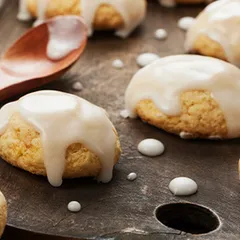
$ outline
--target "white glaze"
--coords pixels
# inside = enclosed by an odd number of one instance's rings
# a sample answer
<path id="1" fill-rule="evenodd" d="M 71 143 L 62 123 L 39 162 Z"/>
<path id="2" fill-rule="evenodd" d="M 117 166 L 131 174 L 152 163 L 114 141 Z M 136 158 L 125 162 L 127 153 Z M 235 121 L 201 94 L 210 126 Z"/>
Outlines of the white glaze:
<path id="1" fill-rule="evenodd" d="M 68 203 L 68 210 L 71 212 L 79 212 L 81 209 L 81 204 L 79 202 L 75 201 L 72 201 Z"/>
<path id="2" fill-rule="evenodd" d="M 129 112 L 129 111 L 125 109 L 120 111 L 120 116 L 126 119 L 127 118 L 128 118 L 130 113 Z"/>
<path id="3" fill-rule="evenodd" d="M 137 178 L 137 174 L 134 172 L 133 172 L 129 174 L 128 173 L 127 180 L 132 181 L 133 181 Z"/>
<path id="4" fill-rule="evenodd" d="M 186 132 L 180 132 L 179 136 L 183 139 L 192 139 L 193 138 L 193 134 Z"/>
<path id="5" fill-rule="evenodd" d="M 44 21 L 46 18 L 46 11 L 48 6 L 49 0 L 36 0 L 37 2 L 37 19 L 34 23 L 33 26 L 37 26 L 44 22 Z M 31 13 L 29 12 L 28 7 L 28 0 L 19 0 L 19 9 L 18 14 L 17 16 L 18 20 L 23 21 L 28 21 L 32 19 Z"/>
<path id="6" fill-rule="evenodd" d="M 224 50 L 228 61 L 240 67 L 240 58 L 238 49 L 240 44 L 240 34 L 239 30 L 240 26 L 240 0 L 221 0 L 213 3 L 207 6 L 203 12 L 197 17 L 195 22 L 189 30 L 187 34 L 185 45 L 186 50 L 189 51 L 192 49 L 195 41 L 200 35 L 204 35 L 220 44 Z"/>
<path id="7" fill-rule="evenodd" d="M 170 190 L 174 195 L 179 196 L 186 196 L 191 195 L 197 192 L 198 188 L 197 183 L 193 180 L 189 178 L 185 177 L 177 177 L 170 182 L 169 187 Z"/>
<path id="8" fill-rule="evenodd" d="M 156 33 L 154 34 L 156 39 L 161 40 L 163 40 L 167 38 L 168 34 L 166 30 L 164 29 L 158 29 L 154 32 Z"/>
<path id="9" fill-rule="evenodd" d="M 137 58 L 136 61 L 139 66 L 142 67 L 146 66 L 150 64 L 160 58 L 157 54 L 151 53 L 142 53 L 144 54 L 140 54 Z"/>
<path id="10" fill-rule="evenodd" d="M 84 35 L 82 31 L 80 31 L 79 19 L 73 16 L 66 16 L 64 20 L 65 21 L 51 21 L 47 23 L 49 35 L 49 39 L 47 47 L 47 55 L 49 59 L 54 60 L 59 60 L 65 57 L 66 56 L 74 50 L 80 47 L 81 44 L 84 40 Z"/>
<path id="11" fill-rule="evenodd" d="M 121 59 L 115 59 L 112 63 L 112 67 L 113 67 L 117 69 L 122 69 L 124 66 L 124 64 Z"/>
<path id="12" fill-rule="evenodd" d="M 213 58 L 194 55 L 179 55 L 162 58 L 158 60 L 137 72 L 130 83 L 125 94 L 125 100 L 126 108 L 129 112 L 130 117 L 137 117 L 135 107 L 142 99 L 151 99 L 159 110 L 164 114 L 170 116 L 177 116 L 181 114 L 181 106 L 180 97 L 183 92 L 194 90 L 201 90 L 210 91 L 211 95 L 219 105 L 224 115 L 226 121 L 228 132 L 228 138 L 240 137 L 240 111 L 238 106 L 240 106 L 240 70 L 236 67 L 226 62 Z"/>
<path id="13" fill-rule="evenodd" d="M 110 5 L 119 12 L 119 13 L 122 17 L 124 21 L 124 26 L 116 32 L 116 35 L 123 38 L 127 37 L 143 20 L 145 18 L 146 10 L 145 3 L 146 5 L 145 0 L 138 0 L 137 5 L 135 1 L 123 0 L 96 0 L 92 1 L 88 0 L 81 0 L 80 7 L 82 13 L 81 13 L 86 22 L 88 26 L 89 31 L 88 32 L 89 36 L 91 36 L 93 32 L 93 27 L 92 27 L 95 16 L 95 14 L 97 10 L 102 4 L 106 4 Z"/>
<path id="14" fill-rule="evenodd" d="M 98 0 L 94 1 L 84 0 L 79 1 L 81 12 L 81 14 L 85 20 L 88 27 L 88 35 L 91 36 L 93 32 L 93 24 L 96 12 L 99 7 L 104 4 L 110 5 L 122 16 L 124 23 L 123 28 L 116 30 L 116 35 L 123 38 L 127 37 L 145 18 L 146 12 L 145 0 L 138 0 L 138 4 L 135 4 L 135 1 L 123 0 Z M 40 24 L 45 21 L 47 8 L 49 0 L 37 0 L 37 19 L 34 23 L 34 27 Z M 30 20 L 31 16 L 27 6 L 27 0 L 19 0 L 20 2 L 18 17 L 19 20 Z"/>
<path id="15" fill-rule="evenodd" d="M 169 8 L 177 6 L 176 5 L 176 1 L 174 0 L 159 0 L 159 2 L 162 6 L 167 7 Z"/>
<path id="16" fill-rule="evenodd" d="M 46 17 L 46 12 L 48 5 L 48 4 L 50 0 L 37 0 L 37 19 L 34 23 L 33 26 L 37 26 L 41 24 L 45 21 Z"/>
<path id="17" fill-rule="evenodd" d="M 138 151 L 144 155 L 152 157 L 158 156 L 162 154 L 164 154 L 163 153 L 165 149 L 164 145 L 159 140 L 153 139 L 146 139 L 142 141 L 138 144 Z"/>
<path id="18" fill-rule="evenodd" d="M 44 154 L 43 158 L 46 169 L 49 182 L 54 186 L 60 186 L 62 182 L 62 177 L 65 167 L 65 154 L 68 147 L 74 143 L 81 143 L 98 156 L 101 162 L 101 171 L 97 179 L 102 182 L 109 182 L 112 177 L 112 172 L 114 163 L 116 136 L 114 132 L 114 128 L 107 116 L 105 110 L 94 105 L 79 97 L 72 95 L 56 91 L 39 91 L 25 96 L 16 102 L 5 105 L 0 111 L 0 134 L 4 133 L 8 123 L 9 118 L 16 112 L 20 113 L 22 117 L 40 133 Z"/>
<path id="19" fill-rule="evenodd" d="M 161 5 L 165 7 L 172 8 L 170 7 L 175 7 L 177 3 L 177 1 L 175 0 L 158 0 Z M 209 3 L 213 1 L 214 0 L 204 0 L 201 2 Z"/>
<path id="20" fill-rule="evenodd" d="M 209 139 L 212 140 L 221 140 L 222 138 L 222 137 L 217 135 L 215 136 L 210 136 Z"/>
<path id="21" fill-rule="evenodd" d="M 76 82 L 74 82 L 72 86 L 72 89 L 75 91 L 81 91 L 83 88 L 82 84 L 78 81 Z"/>
<path id="22" fill-rule="evenodd" d="M 184 18 L 179 19 L 178 23 L 178 27 L 183 30 L 186 31 L 194 24 L 195 19 L 192 17 L 182 17 Z"/>
<path id="23" fill-rule="evenodd" d="M 19 0 L 19 9 L 17 17 L 18 20 L 23 21 L 27 21 L 31 20 L 32 17 L 31 16 L 30 12 L 28 10 L 27 4 L 27 0 Z"/>

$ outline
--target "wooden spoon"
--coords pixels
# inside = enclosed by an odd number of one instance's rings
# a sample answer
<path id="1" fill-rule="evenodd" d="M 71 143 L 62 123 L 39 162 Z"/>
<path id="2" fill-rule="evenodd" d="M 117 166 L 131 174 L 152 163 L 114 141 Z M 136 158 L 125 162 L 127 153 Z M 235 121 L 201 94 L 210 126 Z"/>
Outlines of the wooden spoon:
<path id="1" fill-rule="evenodd" d="M 87 43 L 87 30 L 86 26 L 81 18 L 76 16 L 58 16 L 60 17 L 53 18 L 36 27 L 31 29 L 16 41 L 6 52 L 0 61 L 0 102 L 15 95 L 23 93 L 47 83 L 59 77 L 75 63 L 81 55 Z M 66 17 L 69 24 L 75 24 L 76 29 L 81 32 L 81 43 L 78 48 L 74 50 L 66 56 L 58 61 L 52 61 L 47 56 L 47 47 L 49 39 L 49 35 L 48 24 L 58 24 L 58 31 L 59 29 L 59 24 L 66 27 Z M 69 36 L 65 36 L 70 40 L 76 36 L 73 34 L 69 34 Z"/>

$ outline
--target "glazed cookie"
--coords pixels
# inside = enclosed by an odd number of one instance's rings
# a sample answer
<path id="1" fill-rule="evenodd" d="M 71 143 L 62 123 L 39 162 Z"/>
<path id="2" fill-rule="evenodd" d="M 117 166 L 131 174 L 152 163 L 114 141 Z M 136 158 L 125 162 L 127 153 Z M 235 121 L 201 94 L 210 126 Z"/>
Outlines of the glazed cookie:
<path id="1" fill-rule="evenodd" d="M 240 70 L 234 66 L 226 62 L 213 58 L 195 55 L 177 55 L 163 58 L 138 71 L 130 83 L 126 91 L 125 96 L 126 110 L 129 116 L 133 118 L 139 116 L 142 120 L 151 124 L 168 132 L 179 135 L 183 138 L 206 138 L 213 139 L 236 138 L 240 136 L 240 112 L 239 108 L 240 100 Z"/>
<path id="2" fill-rule="evenodd" d="M 4 106 L 0 111 L 0 156 L 6 161 L 15 166 L 35 174 L 47 176 L 50 183 L 54 186 L 60 186 L 62 182 L 62 178 L 97 177 L 98 181 L 105 182 L 111 181 L 112 176 L 113 166 L 119 159 L 121 150 L 119 140 L 115 129 L 104 110 L 76 96 L 56 91 L 39 91 L 25 96 L 16 102 L 10 103 Z"/>
<path id="3" fill-rule="evenodd" d="M 84 18 L 89 30 L 88 32 L 90 37 L 92 34 L 94 29 L 104 30 L 113 29 L 117 29 L 116 35 L 122 37 L 126 37 L 144 20 L 146 12 L 146 0 L 138 0 L 138 4 L 135 4 L 135 1 L 127 0 L 96 0 L 98 1 L 81 0 L 20 0 L 20 8 L 18 16 L 18 19 L 25 20 L 30 18 L 30 16 L 37 17 L 38 19 L 37 23 L 42 22 L 46 18 L 48 18 L 60 15 L 80 15 Z"/>
<path id="4" fill-rule="evenodd" d="M 240 0 L 222 0 L 213 3 L 206 7 L 206 9 L 197 17 L 195 22 L 190 28 L 187 33 L 185 45 L 186 51 L 199 54 L 218 58 L 229 62 L 235 65 L 240 66 L 240 50 L 239 46 L 240 42 L 240 35 L 239 31 L 240 25 Z"/>
<path id="5" fill-rule="evenodd" d="M 215 0 L 158 0 L 161 5 L 165 7 L 173 7 L 177 5 L 178 4 L 196 4 L 205 3 L 209 3 Z"/>
<path id="6" fill-rule="evenodd" d="M 7 217 L 7 205 L 6 200 L 3 194 L 2 193 L 1 191 L 0 194 L 0 237 L 2 236 L 4 229 L 6 225 Z"/>

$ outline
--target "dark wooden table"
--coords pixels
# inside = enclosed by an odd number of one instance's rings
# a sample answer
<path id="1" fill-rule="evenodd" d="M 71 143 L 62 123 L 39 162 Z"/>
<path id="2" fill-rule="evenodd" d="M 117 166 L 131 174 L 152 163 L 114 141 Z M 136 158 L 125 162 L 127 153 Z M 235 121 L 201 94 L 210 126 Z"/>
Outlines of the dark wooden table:
<path id="1" fill-rule="evenodd" d="M 143 52 L 153 52 L 163 56 L 174 54 L 183 53 L 184 33 L 177 28 L 177 20 L 184 16 L 195 16 L 203 7 L 181 7 L 174 9 L 164 9 L 154 2 L 150 2 L 147 20 L 130 38 L 123 40 L 115 37 L 110 33 L 97 33 L 90 39 L 86 50 L 79 62 L 62 78 L 42 88 L 59 90 L 77 94 L 96 104 L 105 108 L 108 112 L 119 133 L 123 151 L 120 163 L 115 168 L 113 181 L 108 184 L 100 184 L 88 179 L 67 180 L 60 188 L 52 188 L 45 178 L 35 176 L 11 166 L 0 160 L 0 188 L 8 200 L 9 209 L 8 226 L 24 229 L 37 233 L 47 234 L 64 237 L 88 239 L 98 237 L 105 239 L 164 239 L 168 240 L 179 239 L 198 239 L 225 240 L 240 239 L 240 184 L 238 177 L 237 165 L 240 154 L 240 140 L 226 141 L 186 141 L 145 124 L 138 119 L 134 120 L 126 120 L 120 117 L 119 113 L 124 105 L 123 98 L 125 89 L 134 73 L 138 70 L 135 60 L 137 55 Z M 210 234 L 195 236 L 168 228 L 158 222 L 154 215 L 155 208 L 159 205 L 167 203 L 185 202 L 185 201 L 203 205 L 212 209 L 219 215 L 222 225 L 220 229 Z M 31 25 L 16 21 L 17 2 L 13 0 L 8 0 L 8 4 L 0 14 L 0 52 L 4 51 L 12 42 Z M 179 198 L 174 196 L 169 192 L 168 187 L 170 180 L 178 176 L 187 176 L 196 180 L 199 185 L 199 192 L 191 197 Z M 136 149 L 138 142 L 147 137 L 160 139 L 166 145 L 166 151 L 163 156 L 152 158 L 145 157 L 139 154 Z M 78 200 L 82 205 L 82 211 L 76 214 L 72 214 L 67 211 L 67 203 L 72 200 Z M 166 29 L 169 34 L 168 40 L 162 42 L 154 39 L 153 34 L 156 29 L 161 27 Z M 117 58 L 122 59 L 126 66 L 122 71 L 111 68 L 111 62 Z M 80 93 L 74 92 L 71 87 L 74 81 L 80 81 L 84 88 Z M 133 171 L 138 174 L 138 179 L 132 183 L 126 180 L 127 174 Z M 16 231 L 8 227 L 5 237 L 16 236 Z M 28 235 L 30 239 L 38 239 L 36 235 Z M 17 232 L 18 237 L 24 232 Z"/>

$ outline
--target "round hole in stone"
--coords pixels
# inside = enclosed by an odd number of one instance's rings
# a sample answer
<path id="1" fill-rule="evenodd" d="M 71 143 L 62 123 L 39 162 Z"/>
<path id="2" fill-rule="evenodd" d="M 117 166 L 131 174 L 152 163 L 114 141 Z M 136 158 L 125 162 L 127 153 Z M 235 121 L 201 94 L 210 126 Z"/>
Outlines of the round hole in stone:
<path id="1" fill-rule="evenodd" d="M 209 209 L 199 205 L 188 203 L 173 203 L 164 205 L 158 207 L 155 212 L 156 218 L 163 224 L 168 227 L 188 233 L 195 234 L 203 234 L 211 232 L 215 230 L 220 226 L 220 222 L 218 216 L 214 212 Z"/>

